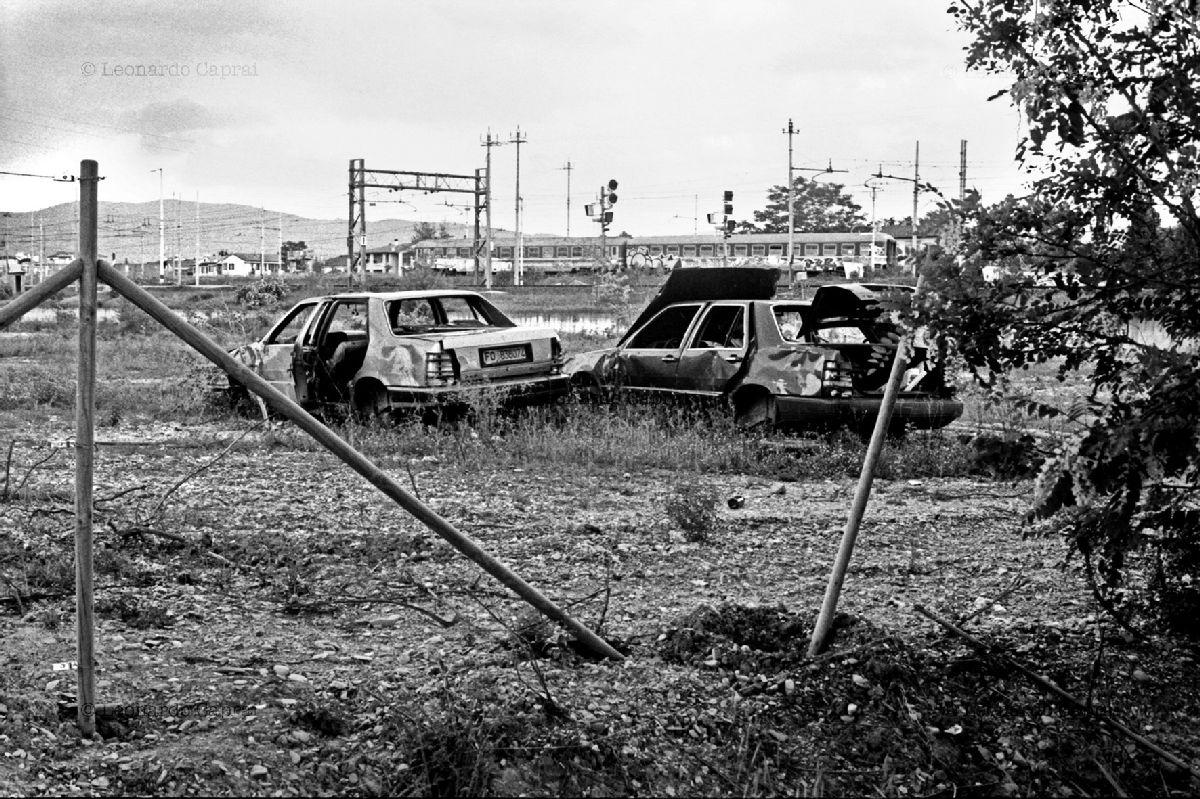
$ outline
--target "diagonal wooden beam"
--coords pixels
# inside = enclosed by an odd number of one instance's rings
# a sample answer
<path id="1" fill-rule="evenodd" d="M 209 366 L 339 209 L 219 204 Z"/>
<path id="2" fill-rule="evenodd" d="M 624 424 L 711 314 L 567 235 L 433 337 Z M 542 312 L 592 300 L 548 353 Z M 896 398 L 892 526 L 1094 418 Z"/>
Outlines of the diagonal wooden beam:
<path id="1" fill-rule="evenodd" d="M 596 655 L 619 661 L 625 659 L 612 646 L 565 612 L 432 509 L 404 489 L 399 483 L 310 414 L 257 374 L 236 360 L 212 339 L 177 315 L 149 293 L 108 264 L 100 261 L 99 278 L 250 390 L 260 396 L 278 412 L 293 422 L 405 510 L 541 613 L 574 633 L 580 642 Z"/>
<path id="2" fill-rule="evenodd" d="M 0 330 L 18 320 L 25 314 L 53 295 L 80 279 L 83 267 L 83 260 L 77 258 L 67 266 L 44 280 L 0 308 Z"/>

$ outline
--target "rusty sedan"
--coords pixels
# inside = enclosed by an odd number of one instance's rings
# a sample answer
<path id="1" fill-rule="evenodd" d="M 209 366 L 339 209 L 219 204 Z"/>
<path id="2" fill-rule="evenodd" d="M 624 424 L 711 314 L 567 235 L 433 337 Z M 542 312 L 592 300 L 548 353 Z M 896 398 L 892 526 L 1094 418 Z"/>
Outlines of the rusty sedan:
<path id="1" fill-rule="evenodd" d="M 900 337 L 893 314 L 911 299 L 910 287 L 859 283 L 822 286 L 809 301 L 775 298 L 778 269 L 746 267 L 677 268 L 615 347 L 572 356 L 565 367 L 577 392 L 591 396 L 633 395 L 718 400 L 731 410 L 738 425 L 749 427 L 808 428 L 846 426 L 868 429 L 877 415 Z M 940 349 L 919 338 L 903 378 L 892 419 L 893 433 L 909 428 L 942 428 L 962 414 L 962 406 L 945 381 Z"/>
<path id="2" fill-rule="evenodd" d="M 553 402 L 570 391 L 560 341 L 554 330 L 518 326 L 479 293 L 456 290 L 424 290 L 383 293 L 350 293 L 304 299 L 283 315 L 260 340 L 235 349 L 232 354 L 301 406 L 314 411 L 346 409 L 366 418 L 407 411 L 463 409 L 486 392 L 506 405 Z M 232 382 L 229 391 L 246 391 Z"/>

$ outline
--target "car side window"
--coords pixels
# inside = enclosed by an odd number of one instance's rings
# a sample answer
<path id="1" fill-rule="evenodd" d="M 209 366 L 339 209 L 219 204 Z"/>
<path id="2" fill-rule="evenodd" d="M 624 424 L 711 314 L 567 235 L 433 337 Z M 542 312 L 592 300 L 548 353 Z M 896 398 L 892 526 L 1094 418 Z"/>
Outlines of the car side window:
<path id="1" fill-rule="evenodd" d="M 800 341 L 805 324 L 805 314 L 804 309 L 798 306 L 777 306 L 774 310 L 774 316 L 782 338 L 788 341 Z"/>
<path id="2" fill-rule="evenodd" d="M 335 306 L 326 330 L 326 336 L 332 333 L 339 332 L 347 333 L 352 338 L 365 338 L 367 329 L 367 306 L 365 302 L 359 301 L 351 301 L 347 302 L 340 302 Z"/>
<path id="3" fill-rule="evenodd" d="M 675 350 L 681 347 L 687 330 L 699 309 L 699 305 L 676 305 L 664 309 L 642 328 L 631 340 L 628 349 L 650 349 Z"/>
<path id="4" fill-rule="evenodd" d="M 298 336 L 311 317 L 314 311 L 318 306 L 317 302 L 295 307 L 288 316 L 269 334 L 264 343 L 270 345 L 294 344 Z"/>
<path id="5" fill-rule="evenodd" d="M 740 305 L 713 305 L 707 310 L 688 348 L 709 349 L 715 348 L 732 349 L 742 349 L 745 343 L 744 317 L 744 308 Z"/>
<path id="6" fill-rule="evenodd" d="M 475 307 L 464 297 L 443 297 L 439 299 L 445 320 L 445 324 L 458 327 L 478 327 L 487 326 L 487 320 L 481 316 Z"/>
<path id="7" fill-rule="evenodd" d="M 430 300 L 426 298 L 400 300 L 389 304 L 388 312 L 392 329 L 398 334 L 409 332 L 422 331 L 436 324 L 436 316 Z"/>

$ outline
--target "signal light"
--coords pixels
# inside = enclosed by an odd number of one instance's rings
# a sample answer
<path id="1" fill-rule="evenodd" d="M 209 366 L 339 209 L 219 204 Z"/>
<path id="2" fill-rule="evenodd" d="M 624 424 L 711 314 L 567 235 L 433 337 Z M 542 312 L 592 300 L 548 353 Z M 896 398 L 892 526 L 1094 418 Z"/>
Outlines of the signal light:
<path id="1" fill-rule="evenodd" d="M 723 213 L 727 216 L 733 214 L 733 208 L 732 204 L 733 200 L 733 190 L 724 190 L 723 197 L 724 208 Z"/>
<path id="2" fill-rule="evenodd" d="M 614 179 L 610 179 L 607 184 L 609 192 L 615 191 L 618 186 L 618 182 Z"/>

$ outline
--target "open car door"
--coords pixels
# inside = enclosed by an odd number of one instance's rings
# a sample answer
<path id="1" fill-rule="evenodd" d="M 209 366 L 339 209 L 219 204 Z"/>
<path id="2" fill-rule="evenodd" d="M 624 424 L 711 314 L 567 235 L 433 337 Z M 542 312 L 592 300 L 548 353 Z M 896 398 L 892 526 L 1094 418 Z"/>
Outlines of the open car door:
<path id="1" fill-rule="evenodd" d="M 293 401 L 302 403 L 305 398 L 305 383 L 302 372 L 296 369 L 296 361 L 303 336 L 307 335 L 316 310 L 320 303 L 315 301 L 302 302 L 289 311 L 261 341 L 261 361 L 257 369 L 262 377 Z"/>

